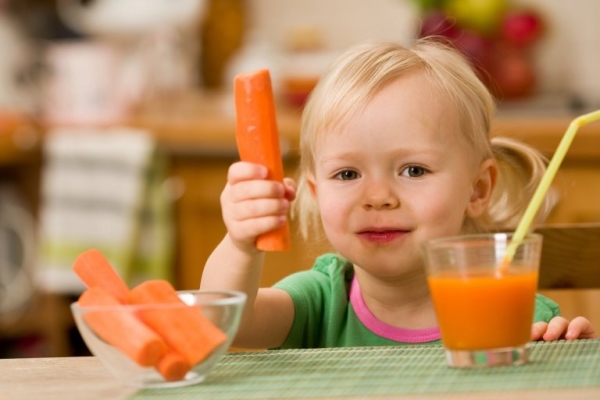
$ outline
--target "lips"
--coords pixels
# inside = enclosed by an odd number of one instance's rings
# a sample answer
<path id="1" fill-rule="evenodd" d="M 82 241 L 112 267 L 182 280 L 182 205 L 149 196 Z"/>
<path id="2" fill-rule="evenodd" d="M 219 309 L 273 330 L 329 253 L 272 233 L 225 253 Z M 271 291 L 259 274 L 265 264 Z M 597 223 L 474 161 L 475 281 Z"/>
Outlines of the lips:
<path id="1" fill-rule="evenodd" d="M 373 243 L 378 244 L 386 244 L 404 237 L 410 232 L 405 230 L 391 229 L 376 229 L 374 230 L 366 230 L 362 231 L 357 234 L 362 240 Z"/>

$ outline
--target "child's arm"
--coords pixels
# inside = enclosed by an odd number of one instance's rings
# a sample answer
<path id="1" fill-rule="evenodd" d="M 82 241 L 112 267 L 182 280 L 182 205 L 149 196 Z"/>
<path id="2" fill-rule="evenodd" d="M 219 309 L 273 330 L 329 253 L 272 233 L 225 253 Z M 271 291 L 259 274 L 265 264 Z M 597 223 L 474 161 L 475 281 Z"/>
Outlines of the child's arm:
<path id="1" fill-rule="evenodd" d="M 232 165 L 228 172 L 227 184 L 221 195 L 221 204 L 223 217 L 228 233 L 210 256 L 204 268 L 200 289 L 237 290 L 245 292 L 248 296 L 244 314 L 234 345 L 241 347 L 278 347 L 283 343 L 292 325 L 294 309 L 290 296 L 284 291 L 277 289 L 259 289 L 259 282 L 264 260 L 264 252 L 257 250 L 255 243 L 258 236 L 285 223 L 290 204 L 295 196 L 295 184 L 290 180 L 286 180 L 286 185 L 266 179 L 268 170 L 261 165 L 244 162 L 237 162 Z"/>
<path id="2" fill-rule="evenodd" d="M 532 325 L 532 340 L 540 340 L 549 341 L 561 339 L 571 340 L 578 339 L 589 339 L 598 337 L 590 321 L 583 317 L 577 317 L 570 321 L 569 321 L 563 317 L 558 316 L 553 318 L 548 322 L 537 322 Z"/>

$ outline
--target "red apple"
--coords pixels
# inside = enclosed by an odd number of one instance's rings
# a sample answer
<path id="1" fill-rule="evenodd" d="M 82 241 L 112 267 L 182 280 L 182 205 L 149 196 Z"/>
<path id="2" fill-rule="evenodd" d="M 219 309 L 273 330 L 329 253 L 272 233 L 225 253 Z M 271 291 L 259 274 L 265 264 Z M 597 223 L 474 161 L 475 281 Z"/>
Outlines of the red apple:
<path id="1" fill-rule="evenodd" d="M 529 10 L 511 10 L 506 15 L 501 24 L 501 37 L 510 44 L 517 47 L 526 47 L 531 45 L 541 36 L 543 29 L 543 24 L 539 15 L 533 11 Z"/>
<path id="2" fill-rule="evenodd" d="M 536 86 L 536 76 L 534 68 L 530 58 L 525 50 L 508 46 L 498 45 L 494 50 L 486 65 L 486 69 L 489 73 L 487 83 L 493 93 L 501 100 L 509 100 L 527 97 L 532 94 Z"/>
<path id="3" fill-rule="evenodd" d="M 475 66 L 479 66 L 487 59 L 492 47 L 492 42 L 488 39 L 469 29 L 462 29 L 452 40 L 453 45 L 462 52 Z"/>

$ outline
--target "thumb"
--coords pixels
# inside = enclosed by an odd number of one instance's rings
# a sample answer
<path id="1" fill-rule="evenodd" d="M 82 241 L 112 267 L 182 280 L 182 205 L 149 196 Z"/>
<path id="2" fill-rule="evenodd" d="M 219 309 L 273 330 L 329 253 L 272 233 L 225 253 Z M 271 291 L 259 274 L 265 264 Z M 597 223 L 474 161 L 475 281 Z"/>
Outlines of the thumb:
<path id="1" fill-rule="evenodd" d="M 548 323 L 542 321 L 538 322 L 537 322 L 532 325 L 531 334 L 531 340 L 536 341 L 542 339 L 543 336 L 547 329 L 548 325 Z"/>

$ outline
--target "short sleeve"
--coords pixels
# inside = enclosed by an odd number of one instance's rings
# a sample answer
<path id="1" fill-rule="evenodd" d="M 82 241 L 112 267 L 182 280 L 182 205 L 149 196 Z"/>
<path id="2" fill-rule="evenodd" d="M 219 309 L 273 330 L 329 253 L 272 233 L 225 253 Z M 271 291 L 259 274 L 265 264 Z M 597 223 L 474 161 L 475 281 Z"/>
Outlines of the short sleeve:
<path id="1" fill-rule="evenodd" d="M 560 315 L 560 309 L 558 304 L 554 301 L 540 294 L 536 294 L 535 309 L 534 318 L 534 322 L 538 322 L 542 321 L 545 322 L 549 322 L 553 318 Z"/>
<path id="2" fill-rule="evenodd" d="M 319 257 L 311 270 L 298 272 L 287 277 L 273 286 L 289 293 L 294 303 L 295 311 L 294 321 L 290 332 L 282 348 L 302 348 L 325 347 L 331 343 L 332 338 L 337 338 L 340 334 L 339 330 L 344 326 L 342 320 L 346 314 L 348 307 L 348 297 L 347 290 L 350 281 L 351 265 L 344 259 L 334 254 L 327 254 Z"/>

